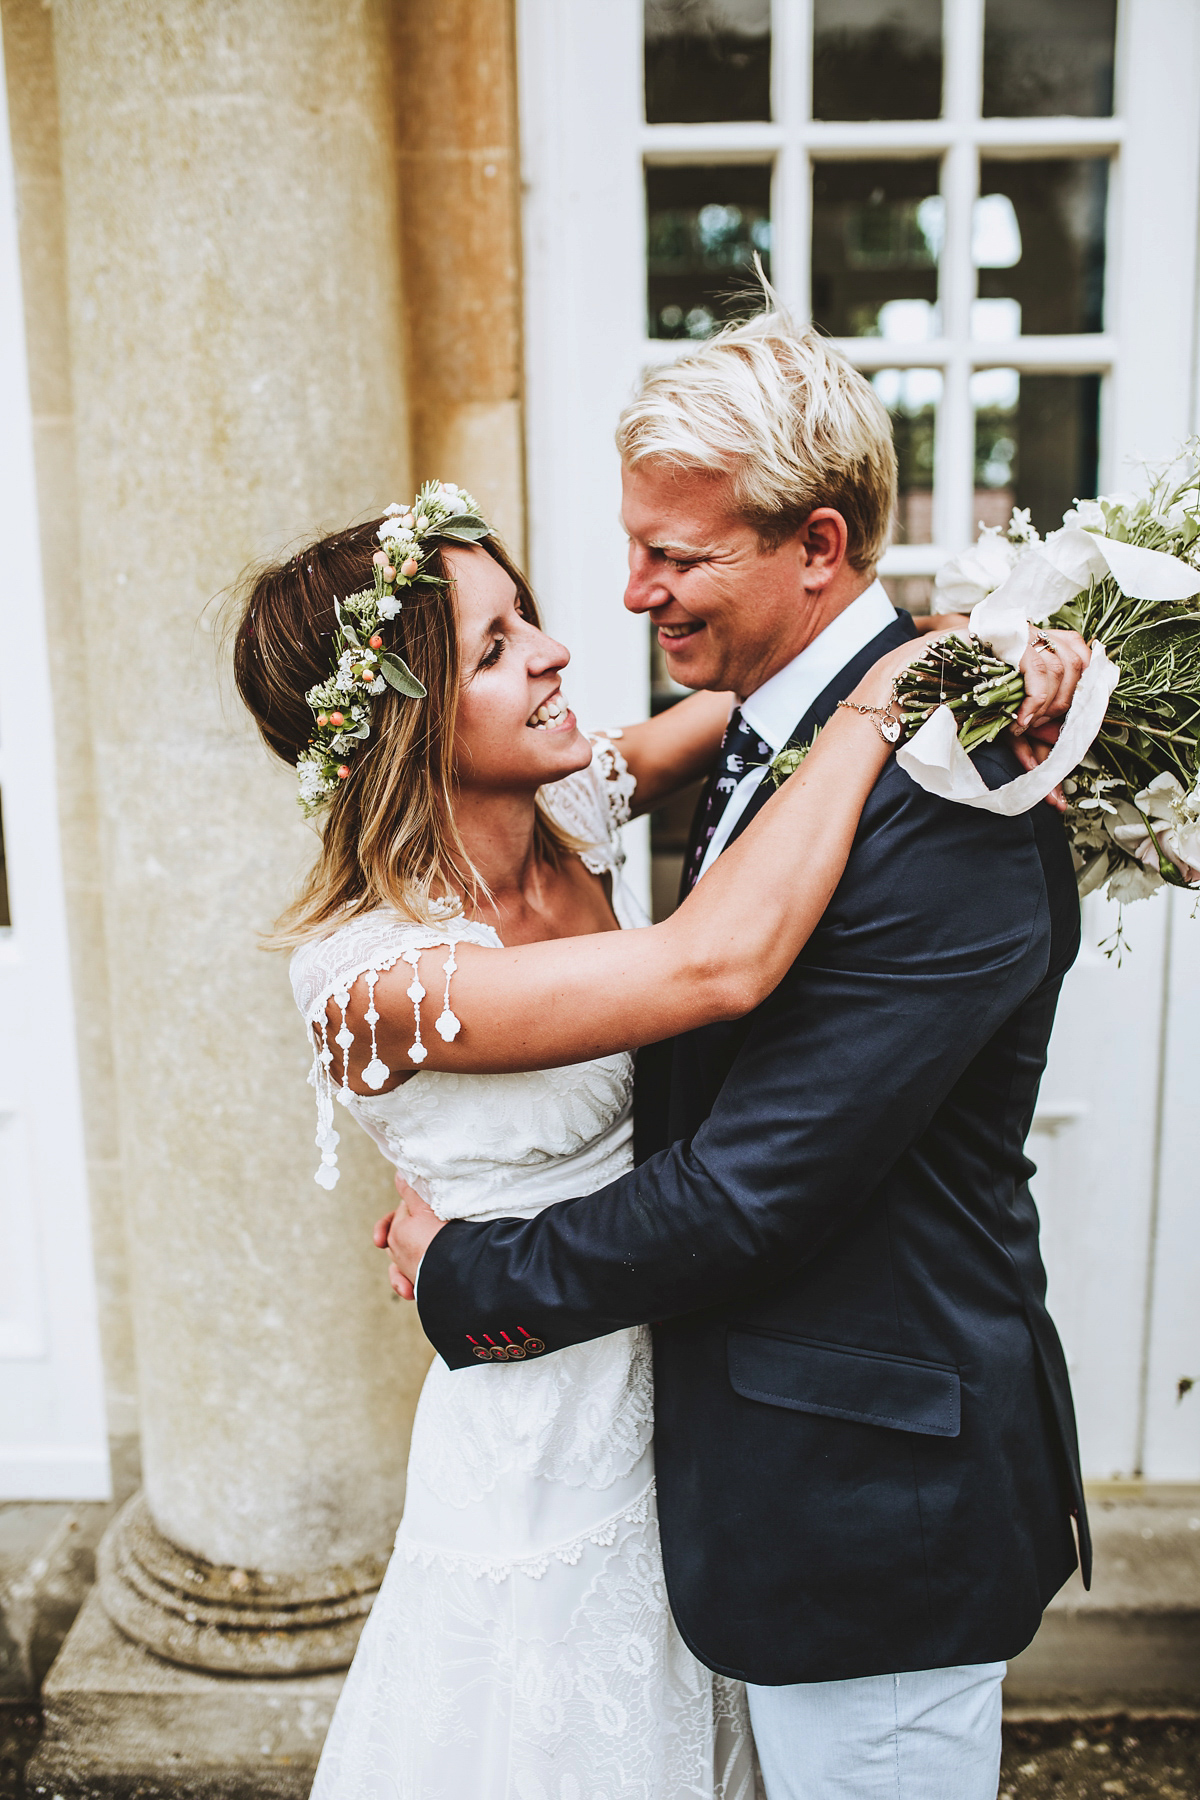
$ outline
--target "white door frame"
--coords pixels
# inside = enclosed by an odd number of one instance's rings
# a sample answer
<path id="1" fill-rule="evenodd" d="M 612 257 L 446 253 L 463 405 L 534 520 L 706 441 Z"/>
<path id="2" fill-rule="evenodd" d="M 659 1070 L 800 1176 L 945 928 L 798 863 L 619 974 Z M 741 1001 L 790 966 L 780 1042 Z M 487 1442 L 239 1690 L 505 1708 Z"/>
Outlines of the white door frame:
<path id="1" fill-rule="evenodd" d="M 0 588 L 0 783 L 13 925 L 0 935 L 0 1499 L 108 1499 L 111 1493 L 102 1373 L 86 1186 L 81 1104 L 60 847 L 52 712 L 53 694 L 45 632 L 31 410 L 19 258 L 14 170 L 0 45 L 0 540 L 6 552 Z"/>

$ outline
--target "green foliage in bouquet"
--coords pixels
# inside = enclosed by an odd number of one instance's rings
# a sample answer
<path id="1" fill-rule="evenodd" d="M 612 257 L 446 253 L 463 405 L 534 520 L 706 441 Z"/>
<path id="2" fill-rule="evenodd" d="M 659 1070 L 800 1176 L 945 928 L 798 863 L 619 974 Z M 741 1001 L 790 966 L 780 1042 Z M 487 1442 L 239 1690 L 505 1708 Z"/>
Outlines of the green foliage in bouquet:
<path id="1" fill-rule="evenodd" d="M 1171 600 L 1139 598 L 1127 590 L 1140 584 L 1116 546 L 1127 545 L 1160 553 L 1188 566 L 1180 575 L 1200 569 L 1200 440 L 1192 439 L 1172 464 L 1150 472 L 1149 491 L 1142 497 L 1122 495 L 1081 502 L 1064 516 L 1064 529 L 1041 540 L 1025 512 L 1015 511 L 1007 532 L 985 531 L 977 545 L 939 574 L 933 610 L 960 610 L 995 593 L 1020 569 L 1022 597 L 1032 588 L 1025 559 L 1036 556 L 1048 590 L 1069 585 L 1052 566 L 1089 553 L 1084 533 L 1094 542 L 1093 570 L 1074 597 L 1045 613 L 1029 607 L 1030 617 L 1101 643 L 1121 672 L 1096 739 L 1064 787 L 1069 799 L 1067 822 L 1081 894 L 1107 883 L 1110 897 L 1124 902 L 1146 896 L 1162 885 L 1196 886 L 1200 875 L 1200 595 Z M 909 667 L 898 683 L 897 698 L 908 733 L 918 728 L 940 704 L 954 712 L 960 743 L 967 752 L 991 740 L 1015 719 L 1025 692 L 1023 677 L 986 642 L 985 607 L 971 628 L 980 635 L 944 642 Z"/>

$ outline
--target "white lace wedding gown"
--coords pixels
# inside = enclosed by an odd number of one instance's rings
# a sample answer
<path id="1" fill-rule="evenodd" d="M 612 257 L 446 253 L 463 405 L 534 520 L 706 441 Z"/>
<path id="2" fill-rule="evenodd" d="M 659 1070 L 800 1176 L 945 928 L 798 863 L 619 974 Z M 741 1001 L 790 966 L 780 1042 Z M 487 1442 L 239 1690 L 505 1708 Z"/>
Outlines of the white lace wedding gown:
<path id="1" fill-rule="evenodd" d="M 650 1333 L 641 1327 L 544 1356 L 480 1342 L 479 1366 L 453 1372 L 435 1358 L 414 1421 L 405 1509 L 393 1556 L 335 1713 L 312 1793 L 315 1800 L 750 1800 L 757 1789 L 744 1691 L 696 1662 L 678 1635 L 667 1606 L 655 1511 Z M 386 1094 L 364 1098 L 337 1084 L 343 1059 L 327 1043 L 315 1066 L 324 1185 L 337 1180 L 333 1093 L 443 1218 L 530 1217 L 552 1202 L 595 1190 L 631 1166 L 632 1058 L 624 1053 L 554 1070 L 500 1076 L 423 1072 Z M 410 959 L 417 1007 L 416 957 L 425 947 L 447 946 L 442 1024 L 451 1028 L 450 992 L 456 942 L 502 947 L 492 928 L 458 919 L 427 930 L 382 909 L 295 953 L 291 978 L 305 1020 L 344 1029 L 338 1004 L 356 978 Z M 542 792 L 550 811 L 586 848 L 588 869 L 612 877 L 614 909 L 623 928 L 647 922 L 621 882 L 618 837 L 633 783 L 611 741 L 597 738 L 591 767 Z"/>

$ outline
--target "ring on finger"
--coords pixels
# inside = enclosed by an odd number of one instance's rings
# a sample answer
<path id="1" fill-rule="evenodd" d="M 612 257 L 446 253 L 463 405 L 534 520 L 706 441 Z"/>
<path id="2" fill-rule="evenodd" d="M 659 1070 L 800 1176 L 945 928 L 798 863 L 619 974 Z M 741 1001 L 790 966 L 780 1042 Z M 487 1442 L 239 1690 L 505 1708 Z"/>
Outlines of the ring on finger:
<path id="1" fill-rule="evenodd" d="M 1042 651 L 1057 655 L 1057 648 L 1044 632 L 1035 631 L 1033 635 L 1035 646 Z"/>

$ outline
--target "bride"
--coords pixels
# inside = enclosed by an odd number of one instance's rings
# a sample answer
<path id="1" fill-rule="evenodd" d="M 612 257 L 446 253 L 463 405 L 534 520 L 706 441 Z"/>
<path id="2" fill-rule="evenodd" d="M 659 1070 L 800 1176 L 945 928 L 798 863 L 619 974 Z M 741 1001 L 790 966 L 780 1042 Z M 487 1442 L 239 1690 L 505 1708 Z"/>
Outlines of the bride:
<path id="1" fill-rule="evenodd" d="M 314 1038 L 321 1183 L 337 1181 L 335 1096 L 442 1218 L 528 1217 L 553 1201 L 597 1190 L 631 1165 L 632 1049 L 710 1021 L 740 1017 L 769 995 L 802 948 L 842 874 L 862 807 L 892 748 L 882 734 L 895 676 L 929 641 L 918 639 L 880 661 L 822 731 L 818 745 L 670 920 L 651 928 L 621 877 L 620 824 L 703 774 L 718 753 L 729 697 L 701 693 L 626 731 L 585 737 L 561 692 L 569 652 L 542 631 L 530 587 L 460 490 L 429 483 L 411 508 L 327 538 L 255 580 L 234 642 L 237 683 L 270 748 L 299 770 L 304 809 L 325 814 L 320 853 L 302 894 L 280 923 L 298 1003 Z M 397 1546 L 336 1711 L 312 1794 L 329 1800 L 751 1800 L 757 1779 L 743 1691 L 693 1658 L 673 1626 L 664 1587 L 655 1516 L 649 1330 L 629 1330 L 540 1359 L 544 1347 L 515 1316 L 505 1332 L 472 1340 L 480 1368 L 454 1372 L 435 1359 L 418 1405 Z"/>

